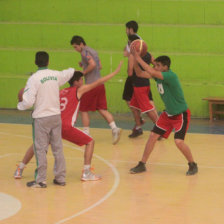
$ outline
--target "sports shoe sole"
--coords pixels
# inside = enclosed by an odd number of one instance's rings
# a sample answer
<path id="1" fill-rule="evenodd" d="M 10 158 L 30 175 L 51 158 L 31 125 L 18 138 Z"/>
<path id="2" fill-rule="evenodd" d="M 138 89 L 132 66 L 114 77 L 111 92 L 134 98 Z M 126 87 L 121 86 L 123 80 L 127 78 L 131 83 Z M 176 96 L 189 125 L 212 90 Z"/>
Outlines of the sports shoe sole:
<path id="1" fill-rule="evenodd" d="M 146 170 L 139 172 L 135 172 L 131 170 L 129 172 L 132 174 L 137 174 L 141 173 L 146 172 Z"/>
<path id="2" fill-rule="evenodd" d="M 97 178 L 99 179 L 89 179 L 81 178 L 81 181 L 85 182 L 90 181 L 97 181 L 102 179 L 102 177 Z"/>

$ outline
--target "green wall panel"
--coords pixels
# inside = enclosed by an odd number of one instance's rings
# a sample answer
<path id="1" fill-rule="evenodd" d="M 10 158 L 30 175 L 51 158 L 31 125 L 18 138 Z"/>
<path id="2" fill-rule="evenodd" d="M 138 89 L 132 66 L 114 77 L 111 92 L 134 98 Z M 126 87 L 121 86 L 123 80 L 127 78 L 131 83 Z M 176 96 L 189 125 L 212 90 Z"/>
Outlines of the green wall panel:
<path id="1" fill-rule="evenodd" d="M 208 96 L 224 96 L 224 80 L 223 76 L 224 66 L 224 28 L 224 1 L 220 0 L 194 0 L 122 0 L 88 0 L 84 1 L 70 0 L 39 1 L 29 0 L 0 0 L 0 7 L 0 102 L 0 107 L 16 108 L 18 90 L 24 86 L 29 75 L 37 69 L 34 63 L 35 51 L 46 50 L 50 55 L 50 68 L 61 70 L 68 67 L 79 69 L 78 64 L 81 55 L 74 51 L 70 43 L 71 37 L 76 34 L 83 36 L 89 46 L 97 49 L 103 66 L 102 75 L 107 74 L 113 70 L 122 58 L 125 62 L 120 74 L 106 84 L 108 99 L 108 108 L 113 112 L 125 112 L 129 111 L 125 102 L 121 99 L 124 83 L 126 77 L 127 59 L 123 57 L 122 52 L 127 40 L 124 24 L 129 20 L 133 19 L 139 22 L 139 33 L 147 43 L 150 51 L 155 57 L 166 54 L 170 56 L 172 61 L 171 69 L 178 74 L 183 87 L 186 99 L 194 117 L 208 117 L 208 104 L 201 99 Z M 163 111 L 164 107 L 156 88 L 155 82 L 152 80 L 152 87 L 155 103 L 159 111 Z"/>

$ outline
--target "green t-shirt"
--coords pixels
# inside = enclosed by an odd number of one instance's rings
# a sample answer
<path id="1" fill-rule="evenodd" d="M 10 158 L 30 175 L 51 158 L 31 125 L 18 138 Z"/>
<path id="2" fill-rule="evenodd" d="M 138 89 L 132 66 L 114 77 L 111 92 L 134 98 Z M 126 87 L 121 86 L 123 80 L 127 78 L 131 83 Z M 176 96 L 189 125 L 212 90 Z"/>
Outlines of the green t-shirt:
<path id="1" fill-rule="evenodd" d="M 164 79 L 163 80 L 159 79 L 155 79 L 157 83 L 157 87 L 161 97 L 164 103 L 166 108 L 166 112 L 171 115 L 176 115 L 181 113 L 187 110 L 188 107 L 184 98 L 184 95 L 178 78 L 176 74 L 170 70 L 166 71 L 168 72 L 162 72 L 163 77 Z"/>

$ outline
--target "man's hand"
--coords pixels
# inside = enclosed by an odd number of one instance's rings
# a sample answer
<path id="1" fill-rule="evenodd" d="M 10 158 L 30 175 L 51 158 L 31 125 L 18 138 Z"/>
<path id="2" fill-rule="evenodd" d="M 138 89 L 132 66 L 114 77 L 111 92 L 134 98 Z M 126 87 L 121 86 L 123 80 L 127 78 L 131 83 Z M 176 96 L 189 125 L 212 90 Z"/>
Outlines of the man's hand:
<path id="1" fill-rule="evenodd" d="M 123 64 L 123 60 L 122 62 L 121 60 L 118 66 L 115 70 L 114 72 L 115 74 L 119 73 L 120 70 Z"/>
<path id="2" fill-rule="evenodd" d="M 130 53 L 136 58 L 140 57 L 140 53 L 142 52 L 136 50 L 135 47 L 133 47 L 130 49 Z"/>

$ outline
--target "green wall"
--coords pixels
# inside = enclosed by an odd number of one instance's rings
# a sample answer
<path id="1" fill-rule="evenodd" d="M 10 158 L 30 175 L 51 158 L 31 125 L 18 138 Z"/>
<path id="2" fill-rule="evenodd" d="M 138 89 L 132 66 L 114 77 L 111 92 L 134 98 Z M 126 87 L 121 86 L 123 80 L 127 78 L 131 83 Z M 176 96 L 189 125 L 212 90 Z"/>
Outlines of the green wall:
<path id="1" fill-rule="evenodd" d="M 59 70 L 69 67 L 74 67 L 78 69 L 79 54 L 72 49 L 70 42 L 71 37 L 76 34 L 84 37 L 88 45 L 96 49 L 99 53 L 103 65 L 102 75 L 107 74 L 118 65 L 119 60 L 124 59 L 125 63 L 120 74 L 106 84 L 108 99 L 109 109 L 113 112 L 129 112 L 125 102 L 121 99 L 124 83 L 126 77 L 127 59 L 123 57 L 122 52 L 127 40 L 124 24 L 131 19 L 139 22 L 139 33 L 148 44 L 149 49 L 155 57 L 164 54 L 170 55 L 172 62 L 172 70 L 177 73 L 181 81 L 185 96 L 194 117 L 208 117 L 208 105 L 202 98 L 210 96 L 224 96 L 224 80 L 223 76 L 224 66 L 224 1 L 213 0 L 209 1 L 197 0 L 193 1 L 185 0 L 122 0 L 87 0 L 83 1 L 69 0 L 39 1 L 27 0 L 0 0 L 0 108 L 16 108 L 18 90 L 24 86 L 29 75 L 36 70 L 34 63 L 35 51 L 46 50 L 50 55 L 50 68 Z M 151 81 L 155 104 L 160 112 L 164 107 L 157 91 L 154 81 Z"/>

